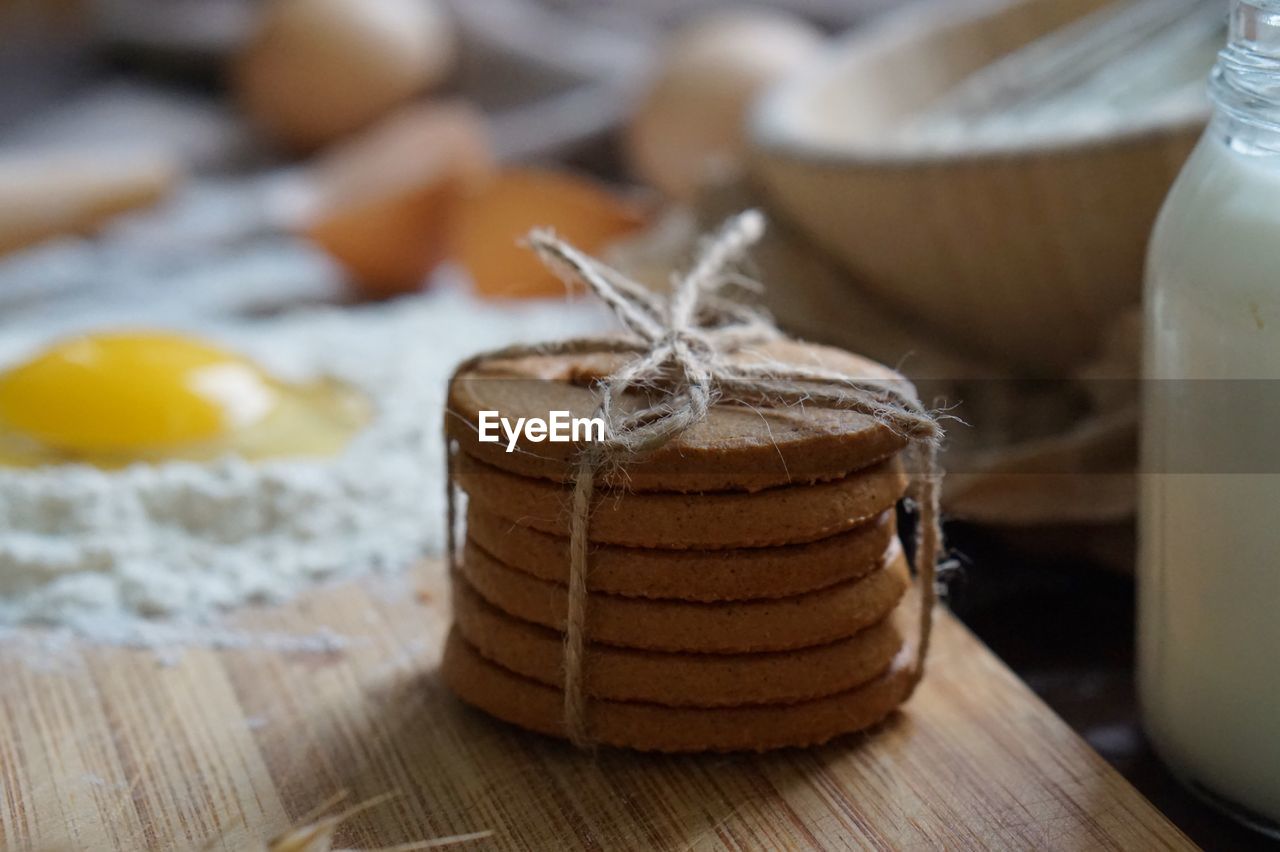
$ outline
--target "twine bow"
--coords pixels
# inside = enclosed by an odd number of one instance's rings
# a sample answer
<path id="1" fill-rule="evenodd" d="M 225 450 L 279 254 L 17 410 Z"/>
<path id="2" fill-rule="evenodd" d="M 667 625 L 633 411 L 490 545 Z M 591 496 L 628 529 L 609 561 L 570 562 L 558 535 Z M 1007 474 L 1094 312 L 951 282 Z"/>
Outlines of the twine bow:
<path id="1" fill-rule="evenodd" d="M 578 458 L 573 478 L 564 659 L 564 720 L 566 732 L 575 745 L 590 745 L 584 677 L 589 558 L 589 526 L 597 476 L 607 468 L 621 467 L 666 444 L 703 419 L 717 402 L 777 409 L 803 404 L 865 413 L 907 440 L 919 459 L 909 494 L 918 507 L 915 560 L 922 591 L 918 640 L 911 689 L 920 681 L 931 635 L 937 561 L 942 543 L 939 521 L 940 472 L 936 456 L 944 431 L 914 395 L 895 388 L 907 380 L 859 379 L 818 368 L 778 363 L 736 364 L 731 357 L 746 347 L 782 337 L 763 315 L 723 296 L 724 287 L 738 279 L 727 268 L 763 235 L 764 219 L 758 211 L 747 211 L 731 219 L 703 247 L 691 271 L 674 280 L 670 297 L 659 296 L 544 230 L 532 232 L 528 242 L 548 266 L 565 277 L 582 281 L 611 308 L 630 334 L 627 338 L 601 340 L 581 339 L 537 346 L 518 346 L 480 356 L 458 367 L 456 377 L 483 359 L 557 354 L 624 353 L 635 357 L 595 386 L 600 398 L 597 414 L 605 423 L 605 440 L 586 445 Z M 448 544 L 450 564 L 456 567 L 456 512 L 451 453 L 449 451 Z M 624 410 L 616 402 L 632 391 L 646 391 L 648 403 Z"/>

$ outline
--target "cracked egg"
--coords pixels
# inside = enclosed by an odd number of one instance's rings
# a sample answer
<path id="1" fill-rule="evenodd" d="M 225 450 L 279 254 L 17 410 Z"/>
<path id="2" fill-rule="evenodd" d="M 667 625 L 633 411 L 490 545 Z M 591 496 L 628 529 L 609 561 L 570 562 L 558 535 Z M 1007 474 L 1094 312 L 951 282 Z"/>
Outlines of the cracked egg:
<path id="1" fill-rule="evenodd" d="M 302 384 L 274 377 L 251 360 L 203 340 L 168 331 L 131 331 L 88 334 L 63 340 L 0 373 L 0 466 L 27 467 L 66 463 L 85 463 L 105 468 L 173 460 L 207 460 L 234 454 L 252 460 L 292 457 L 336 456 L 373 415 L 370 401 L 357 390 L 330 378 Z"/>

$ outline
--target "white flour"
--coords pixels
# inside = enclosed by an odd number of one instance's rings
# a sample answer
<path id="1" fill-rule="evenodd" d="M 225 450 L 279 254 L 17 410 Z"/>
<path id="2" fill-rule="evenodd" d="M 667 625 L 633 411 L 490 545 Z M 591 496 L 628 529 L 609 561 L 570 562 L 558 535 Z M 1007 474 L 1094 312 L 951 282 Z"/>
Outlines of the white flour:
<path id="1" fill-rule="evenodd" d="M 443 527 L 443 463 L 440 433 L 445 380 L 454 363 L 475 351 L 519 340 L 534 340 L 598 330 L 604 320 L 593 307 L 557 304 L 504 307 L 480 304 L 453 291 L 378 306 L 349 309 L 315 309 L 274 319 L 222 321 L 212 325 L 172 322 L 246 353 L 271 372 L 290 379 L 332 374 L 366 391 L 379 409 L 375 419 L 338 459 L 251 464 L 233 457 L 209 464 L 182 462 L 107 472 L 79 465 L 32 470 L 0 469 L 0 629 L 37 624 L 93 640 L 135 645 L 197 644 L 237 647 L 243 639 L 217 626 L 219 613 L 243 604 L 283 601 L 310 584 L 359 574 L 400 572 L 422 556 L 441 551 Z M 67 323 L 64 316 L 42 328 L 25 322 L 0 334 L 0 369 L 74 325 L 102 326 L 99 318 Z M 260 637 L 268 645 L 317 651 L 333 647 L 340 637 Z"/>

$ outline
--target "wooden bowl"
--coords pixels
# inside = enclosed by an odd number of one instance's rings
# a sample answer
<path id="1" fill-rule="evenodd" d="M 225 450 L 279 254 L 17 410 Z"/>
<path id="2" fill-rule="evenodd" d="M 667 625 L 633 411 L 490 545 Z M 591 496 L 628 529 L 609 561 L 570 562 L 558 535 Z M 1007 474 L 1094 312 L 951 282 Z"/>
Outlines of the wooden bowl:
<path id="1" fill-rule="evenodd" d="M 1196 104 L 1176 115 L 1140 116 L 1120 129 L 1087 128 L 1048 140 L 945 150 L 906 149 L 892 140 L 893 130 L 972 73 L 1005 54 L 1104 5 L 1108 0 L 943 0 L 911 8 L 842 40 L 823 60 L 764 96 L 752 119 L 752 173 L 778 211 L 845 266 L 872 293 L 956 345 L 1019 370 L 1052 374 L 1081 363 L 1096 349 L 1106 322 L 1139 300 L 1145 248 L 1159 205 L 1208 118 L 1207 105 Z"/>

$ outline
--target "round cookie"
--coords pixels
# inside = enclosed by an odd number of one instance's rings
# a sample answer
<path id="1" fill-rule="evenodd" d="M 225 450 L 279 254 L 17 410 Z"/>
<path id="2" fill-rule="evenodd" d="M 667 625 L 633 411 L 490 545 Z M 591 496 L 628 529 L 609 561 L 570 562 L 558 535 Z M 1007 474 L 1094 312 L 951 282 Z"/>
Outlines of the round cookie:
<path id="1" fill-rule="evenodd" d="M 726 751 L 762 751 L 774 748 L 812 746 L 871 726 L 887 717 L 909 695 L 912 679 L 913 649 L 908 643 L 885 673 L 856 689 L 798 703 L 720 708 L 672 708 L 648 703 L 590 700 L 587 712 L 589 736 L 600 744 L 646 751 L 677 752 Z M 483 658 L 454 628 L 447 639 L 440 672 L 446 685 L 463 701 L 495 717 L 535 732 L 564 737 L 562 691 L 513 673 Z"/>
<path id="2" fill-rule="evenodd" d="M 807 485 L 783 486 L 753 493 L 735 492 L 700 494 L 616 491 L 600 492 L 592 510 L 589 536 L 593 542 L 633 547 L 688 549 L 713 549 L 769 546 L 810 542 L 851 529 L 897 504 L 909 484 L 899 460 L 895 457 L 840 479 Z M 568 486 L 506 472 L 462 454 L 456 460 L 457 483 L 485 511 L 547 533 L 568 536 L 570 521 L 571 490 Z"/>
<path id="3" fill-rule="evenodd" d="M 777 410 L 723 404 L 712 408 L 709 416 L 664 447 L 626 465 L 625 470 L 608 482 L 637 491 L 695 492 L 761 489 L 838 478 L 895 454 L 906 445 L 904 439 L 866 414 L 803 405 Z M 593 417 L 599 401 L 590 383 L 617 370 L 630 356 L 609 353 L 593 355 L 545 355 L 484 361 L 454 378 L 450 385 L 445 431 L 465 452 L 493 466 L 525 476 L 563 482 L 570 481 L 581 444 L 524 441 L 510 454 L 505 443 L 480 442 L 478 435 L 479 412 L 496 411 L 506 418 L 547 418 L 550 411 L 568 411 L 571 417 Z M 757 345 L 734 356 L 741 364 L 794 365 L 827 370 L 849 377 L 890 383 L 914 395 L 914 388 L 900 374 L 872 361 L 832 348 L 781 339 Z"/>
<path id="4" fill-rule="evenodd" d="M 668 706 L 705 707 L 790 703 L 849 690 L 875 678 L 887 669 L 905 641 L 898 612 L 844 640 L 789 652 L 746 654 L 684 654 L 641 651 L 591 643 L 586 650 L 586 694 L 598 698 L 622 701 L 642 701 Z M 460 578 L 454 584 L 454 624 L 461 635 L 480 655 L 512 672 L 552 687 L 563 688 L 563 635 L 549 629 L 516 619 L 488 604 Z"/>
<path id="5" fill-rule="evenodd" d="M 713 653 L 738 653 L 789 650 L 823 644 L 848 637 L 888 616 L 910 587 L 910 576 L 902 549 L 895 538 L 881 566 L 863 578 L 805 594 L 784 598 L 716 603 L 641 599 L 592 593 L 587 608 L 586 636 L 593 642 L 655 651 Z M 567 609 L 567 587 L 544 581 L 505 566 L 468 539 L 460 568 L 465 579 L 487 602 L 514 617 L 562 632 Z"/>
<path id="6" fill-rule="evenodd" d="M 793 596 L 862 577 L 878 566 L 896 533 L 896 512 L 889 508 L 853 529 L 806 544 L 720 550 L 660 550 L 599 545 L 592 547 L 588 585 L 589 591 L 628 597 L 660 598 L 708 602 Z M 568 584 L 568 539 L 544 533 L 490 513 L 473 504 L 467 512 L 467 536 L 505 565 L 550 582 Z"/>

